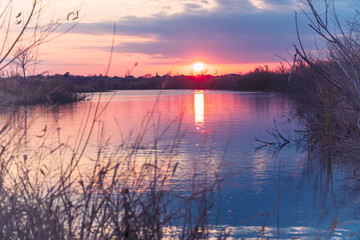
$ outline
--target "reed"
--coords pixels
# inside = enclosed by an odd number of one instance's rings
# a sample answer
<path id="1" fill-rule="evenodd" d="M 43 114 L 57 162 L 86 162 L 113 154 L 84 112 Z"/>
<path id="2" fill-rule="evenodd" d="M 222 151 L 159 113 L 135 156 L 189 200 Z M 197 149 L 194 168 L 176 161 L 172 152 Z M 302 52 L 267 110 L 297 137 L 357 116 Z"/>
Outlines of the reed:
<path id="1" fill-rule="evenodd" d="M 48 139 L 53 134 L 61 135 L 60 128 L 50 129 L 45 127 L 33 141 L 24 125 L 26 116 L 14 112 L 0 128 L 0 142 L 1 146 L 0 157 L 0 239 L 204 239 L 216 236 L 220 239 L 226 239 L 228 235 L 226 230 L 214 231 L 219 227 L 211 223 L 209 212 L 216 210 L 215 202 L 221 180 L 217 171 L 211 165 L 211 154 L 205 143 L 203 149 L 209 155 L 200 154 L 194 160 L 193 172 L 188 172 L 189 179 L 185 192 L 175 191 L 175 186 L 180 185 L 178 171 L 183 167 L 177 158 L 178 150 L 184 134 L 181 125 L 181 116 L 167 126 L 153 125 L 153 114 L 143 121 L 143 129 L 137 133 L 133 132 L 116 146 L 109 146 L 110 139 L 103 135 L 102 130 L 104 126 L 99 120 L 103 110 L 95 103 L 85 117 L 84 121 L 73 142 L 59 140 L 54 146 Z M 98 149 L 96 153 L 90 154 L 86 149 L 97 132 Z M 170 127 L 177 130 L 171 140 L 163 141 L 163 137 Z M 150 130 L 155 133 L 150 140 L 147 134 Z"/>

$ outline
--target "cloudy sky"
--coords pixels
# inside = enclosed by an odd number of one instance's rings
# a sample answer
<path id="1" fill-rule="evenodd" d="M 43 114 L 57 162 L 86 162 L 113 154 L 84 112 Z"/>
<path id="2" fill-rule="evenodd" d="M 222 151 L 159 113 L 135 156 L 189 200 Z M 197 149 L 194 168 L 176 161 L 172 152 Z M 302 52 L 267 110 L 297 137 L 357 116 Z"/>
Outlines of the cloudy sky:
<path id="1" fill-rule="evenodd" d="M 81 18 L 79 24 L 70 32 L 51 42 L 41 46 L 40 51 L 41 68 L 48 71 L 52 74 L 69 72 L 73 74 L 89 75 L 94 74 L 104 74 L 109 59 L 112 42 L 114 21 L 116 25 L 115 43 L 109 75 L 123 76 L 130 70 L 133 75 L 140 76 L 149 73 L 153 75 L 170 73 L 177 74 L 191 74 L 193 63 L 199 61 L 204 63 L 211 74 L 244 73 L 257 66 L 266 64 L 273 68 L 283 61 L 277 55 L 287 58 L 294 53 L 292 44 L 297 43 L 294 14 L 303 5 L 300 0 L 101 0 L 54 0 L 52 4 L 53 16 L 65 16 L 70 11 L 78 8 Z M 313 36 L 306 26 L 307 20 L 300 14 L 300 30 L 305 42 L 312 42 Z M 336 6 L 341 14 L 350 11 L 346 0 L 336 0 Z"/>

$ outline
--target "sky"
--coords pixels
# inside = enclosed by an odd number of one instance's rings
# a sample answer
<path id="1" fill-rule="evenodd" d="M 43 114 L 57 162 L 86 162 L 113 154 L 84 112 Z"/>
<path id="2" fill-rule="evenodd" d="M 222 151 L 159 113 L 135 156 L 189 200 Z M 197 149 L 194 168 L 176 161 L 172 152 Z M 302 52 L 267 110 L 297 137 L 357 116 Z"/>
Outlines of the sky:
<path id="1" fill-rule="evenodd" d="M 291 59 L 297 39 L 295 24 L 295 11 L 301 12 L 303 5 L 300 0 L 101 0 L 53 0 L 47 9 L 46 19 L 66 17 L 70 11 L 79 11 L 79 23 L 70 31 L 56 39 L 39 47 L 39 56 L 40 64 L 37 71 L 46 71 L 50 74 L 63 74 L 67 72 L 78 75 L 94 75 L 105 74 L 112 53 L 108 76 L 123 76 L 130 74 L 137 76 L 142 76 L 146 74 L 194 74 L 193 64 L 197 62 L 204 62 L 206 73 L 213 74 L 245 73 L 259 66 L 267 65 L 273 70 L 283 62 L 282 58 Z M 300 12 L 299 17 L 300 33 L 304 42 L 311 44 L 314 37 L 307 25 L 307 20 Z M 335 0 L 338 10 L 342 15 L 349 11 L 347 0 Z M 62 30 L 70 27 L 72 23 L 64 23 Z M 114 39 L 113 51 L 110 50 Z"/>

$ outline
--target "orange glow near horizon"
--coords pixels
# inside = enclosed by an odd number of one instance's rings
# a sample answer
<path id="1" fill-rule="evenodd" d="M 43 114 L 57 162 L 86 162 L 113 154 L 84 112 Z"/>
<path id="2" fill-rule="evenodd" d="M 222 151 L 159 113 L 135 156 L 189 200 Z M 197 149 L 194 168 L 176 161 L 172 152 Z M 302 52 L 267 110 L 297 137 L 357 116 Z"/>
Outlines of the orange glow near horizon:
<path id="1" fill-rule="evenodd" d="M 104 35 L 100 36 L 75 33 L 69 33 L 40 47 L 39 61 L 42 63 L 37 66 L 36 73 L 49 72 L 49 74 L 64 74 L 69 71 L 70 74 L 87 76 L 104 74 L 106 69 L 110 54 L 109 50 L 111 45 L 112 35 Z M 243 74 L 253 70 L 259 66 L 268 65 L 270 70 L 276 69 L 280 62 L 266 63 L 222 63 L 220 59 L 215 60 L 204 57 L 178 58 L 164 58 L 161 56 L 139 53 L 121 52 L 114 52 L 108 76 L 116 76 L 123 77 L 134 64 L 136 61 L 138 64 L 131 73 L 133 76 L 138 77 L 150 74 L 153 76 L 157 74 L 162 75 L 171 73 L 171 75 L 187 75 L 198 74 L 202 72 L 212 75 Z M 156 38 L 152 37 L 116 36 L 116 44 L 120 44 L 131 42 L 143 43 L 144 42 L 155 42 Z M 104 42 L 108 43 L 109 47 L 103 48 Z M 91 43 L 86 47 L 81 44 L 87 42 Z"/>
<path id="2" fill-rule="evenodd" d="M 195 110 L 194 108 L 195 118 L 195 125 L 197 130 L 201 130 L 204 126 L 205 120 L 205 106 L 204 95 L 204 91 L 202 90 L 198 90 L 200 91 L 195 91 L 194 96 L 194 102 Z"/>

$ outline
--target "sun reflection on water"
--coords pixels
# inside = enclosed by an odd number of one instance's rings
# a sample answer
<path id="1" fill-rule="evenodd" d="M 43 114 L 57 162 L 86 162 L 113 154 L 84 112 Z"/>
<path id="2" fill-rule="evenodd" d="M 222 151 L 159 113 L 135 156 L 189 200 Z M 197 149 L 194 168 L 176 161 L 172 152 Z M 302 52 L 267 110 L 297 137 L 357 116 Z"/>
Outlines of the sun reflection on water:
<path id="1" fill-rule="evenodd" d="M 204 91 L 202 90 L 198 90 L 194 92 L 194 97 L 195 115 L 195 125 L 197 130 L 201 130 L 204 126 L 205 119 L 204 108 Z"/>

